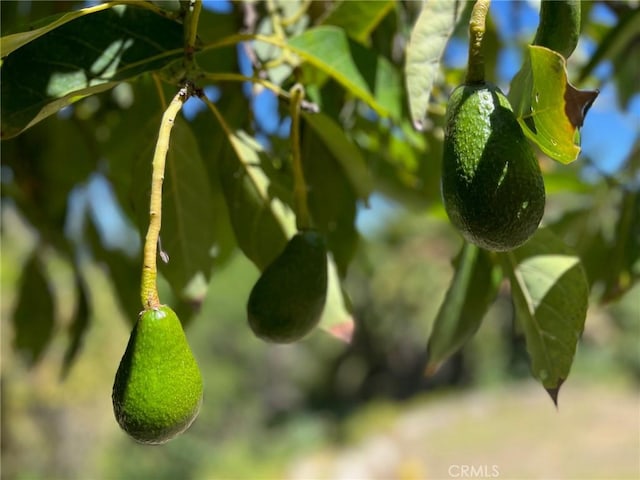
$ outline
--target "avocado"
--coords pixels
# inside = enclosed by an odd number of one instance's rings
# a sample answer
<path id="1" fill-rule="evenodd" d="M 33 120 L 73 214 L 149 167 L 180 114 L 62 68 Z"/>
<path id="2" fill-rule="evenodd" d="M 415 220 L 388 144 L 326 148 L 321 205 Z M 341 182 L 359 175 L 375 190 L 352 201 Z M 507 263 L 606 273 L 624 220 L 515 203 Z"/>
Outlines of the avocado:
<path id="1" fill-rule="evenodd" d="M 189 346 L 180 322 L 175 313 L 166 305 L 144 311 L 138 319 L 131 333 L 130 338 L 116 374 L 113 387 L 112 398 L 115 416 L 120 426 L 136 441 L 148 444 L 162 444 L 186 430 L 196 418 L 202 401 L 203 385 L 199 368 Z"/>
<path id="2" fill-rule="evenodd" d="M 305 230 L 296 234 L 290 239 L 282 252 L 265 269 L 251 291 L 247 306 L 248 323 L 255 335 L 264 340 L 279 343 L 289 343 L 300 339 L 310 332 L 318 323 L 324 308 L 327 290 L 327 252 L 324 239 L 316 230 Z"/>
<path id="3" fill-rule="evenodd" d="M 447 106 L 442 171 L 442 195 L 445 209 L 452 223 L 461 233 L 466 240 L 488 250 L 506 251 L 516 248 L 528 240 L 536 230 L 543 216 L 545 204 L 545 192 L 543 179 L 538 162 L 512 110 L 510 103 L 498 87 L 483 82 L 458 86 L 452 93 Z"/>

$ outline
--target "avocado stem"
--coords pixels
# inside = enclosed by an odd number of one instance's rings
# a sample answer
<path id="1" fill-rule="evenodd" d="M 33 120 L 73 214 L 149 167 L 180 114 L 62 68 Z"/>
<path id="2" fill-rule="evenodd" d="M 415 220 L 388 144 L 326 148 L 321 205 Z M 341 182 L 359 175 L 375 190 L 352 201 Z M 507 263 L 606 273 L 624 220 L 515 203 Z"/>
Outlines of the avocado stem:
<path id="1" fill-rule="evenodd" d="M 162 118 L 153 158 L 149 216 L 149 224 L 145 240 L 143 254 L 143 263 L 141 287 L 141 298 L 144 309 L 157 308 L 160 304 L 157 288 L 157 247 L 161 226 L 162 204 L 162 185 L 164 177 L 166 158 L 169 146 L 170 134 L 177 115 L 184 103 L 191 95 L 191 85 L 185 85 L 174 97 L 165 111 Z"/>
<path id="2" fill-rule="evenodd" d="M 297 83 L 290 89 L 290 97 L 291 133 L 290 137 L 291 141 L 293 174 L 294 180 L 294 207 L 296 218 L 296 222 L 298 230 L 305 230 L 311 228 L 311 217 L 308 209 L 307 198 L 307 187 L 302 166 L 302 161 L 300 147 L 300 107 L 305 94 L 304 88 L 301 84 Z"/>
<path id="3" fill-rule="evenodd" d="M 482 53 L 482 43 L 485 31 L 485 23 L 490 4 L 490 0 L 477 0 L 473 7 L 469 25 L 469 32 L 470 36 L 469 43 L 468 66 L 465 83 L 472 84 L 484 83 L 485 79 L 484 62 L 484 57 Z"/>

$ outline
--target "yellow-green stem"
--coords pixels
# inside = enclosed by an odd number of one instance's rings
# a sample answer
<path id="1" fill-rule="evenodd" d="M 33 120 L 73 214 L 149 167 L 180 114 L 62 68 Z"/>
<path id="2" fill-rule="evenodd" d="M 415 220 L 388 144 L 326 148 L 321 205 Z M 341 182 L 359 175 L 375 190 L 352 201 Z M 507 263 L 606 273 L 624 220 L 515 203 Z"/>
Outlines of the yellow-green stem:
<path id="1" fill-rule="evenodd" d="M 307 187 L 302 166 L 302 161 L 300 149 L 300 108 L 304 95 L 304 87 L 300 84 L 295 84 L 290 91 L 291 100 L 290 104 L 291 126 L 291 133 L 290 137 L 291 141 L 293 174 L 294 180 L 294 208 L 296 216 L 296 221 L 298 230 L 302 230 L 311 228 L 311 217 L 308 210 L 307 199 Z"/>
<path id="2" fill-rule="evenodd" d="M 199 17 L 202 7 L 202 0 L 194 0 L 190 6 L 185 19 L 185 49 L 188 59 L 192 58 L 195 47 Z"/>
<path id="3" fill-rule="evenodd" d="M 152 174 L 149 215 L 149 225 L 144 245 L 141 290 L 141 298 L 144 309 L 157 308 L 160 304 L 157 288 L 157 249 L 159 236 L 161 228 L 162 208 L 162 186 L 164 175 L 166 158 L 169 146 L 170 134 L 178 113 L 190 95 L 189 87 L 184 87 L 174 97 L 165 111 L 162 118 L 152 164 Z"/>
<path id="4" fill-rule="evenodd" d="M 466 78 L 466 84 L 483 83 L 485 79 L 484 64 L 484 57 L 482 53 L 482 43 L 485 31 L 485 22 L 491 0 L 477 0 L 473 7 L 469 27 L 469 35 L 470 33 L 469 45 L 468 68 Z"/>

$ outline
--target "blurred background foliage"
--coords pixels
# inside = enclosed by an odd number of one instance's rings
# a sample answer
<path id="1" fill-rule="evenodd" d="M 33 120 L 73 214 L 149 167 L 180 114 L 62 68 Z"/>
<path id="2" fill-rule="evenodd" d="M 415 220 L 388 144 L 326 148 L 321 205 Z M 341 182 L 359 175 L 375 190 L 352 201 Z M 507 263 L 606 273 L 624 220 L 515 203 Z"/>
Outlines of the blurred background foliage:
<path id="1" fill-rule="evenodd" d="M 640 236 L 640 165 L 638 71 L 638 35 L 615 36 L 639 16 L 635 2 L 585 2 L 582 41 L 568 66 L 570 79 L 603 92 L 582 131 L 584 153 L 576 163 L 566 167 L 541 158 L 548 194 L 545 222 L 580 254 L 592 285 L 590 309 L 572 373 L 555 412 L 542 390 L 532 389 L 523 337 L 514 327 L 509 293 L 504 286 L 474 339 L 433 377 L 424 376 L 425 348 L 431 325 L 453 275 L 452 261 L 462 242 L 447 221 L 439 201 L 439 169 L 443 114 L 448 91 L 464 77 L 465 30 L 457 31 L 445 53 L 443 75 L 434 88 L 428 129 L 419 135 L 407 124 L 392 125 L 371 117 L 332 81 L 323 83 L 322 106 L 360 146 L 378 193 L 338 218 L 353 230 L 343 254 L 353 258 L 343 285 L 350 297 L 357 330 L 347 345 L 320 331 L 294 346 L 270 346 L 254 338 L 246 325 L 245 301 L 259 271 L 237 251 L 220 193 L 212 192 L 211 205 L 218 243 L 210 281 L 192 284 L 189 297 L 177 296 L 165 281 L 160 294 L 187 323 L 187 335 L 203 371 L 206 395 L 200 416 L 188 433 L 159 449 L 133 444 L 118 428 L 111 411 L 111 383 L 139 306 L 138 291 L 140 242 L 130 190 L 137 182 L 124 167 L 145 153 L 134 148 L 140 138 L 154 135 L 159 120 L 147 106 L 158 101 L 148 78 L 88 98 L 2 145 L 2 267 L 0 272 L 2 332 L 2 476 L 8 478 L 444 478 L 452 465 L 498 465 L 502 478 L 637 478 L 639 473 L 640 288 L 637 283 Z M 488 34 L 488 78 L 505 88 L 519 66 L 519 52 L 536 31 L 536 2 L 494 2 Z M 218 105 L 231 125 L 245 127 L 274 152 L 286 151 L 286 113 L 261 117 L 262 108 L 279 109 L 276 100 L 260 95 L 245 95 L 240 85 L 220 85 Z M 401 1 L 369 34 L 368 42 L 400 69 L 403 49 L 420 4 Z M 1 2 L 3 35 L 48 15 L 85 4 L 83 2 Z M 242 3 L 215 2 L 202 14 L 203 37 L 209 24 L 238 28 L 244 19 Z M 209 119 L 204 112 L 184 110 L 195 132 L 204 132 Z M 199 134 L 200 152 L 216 151 L 215 140 Z M 333 2 L 314 2 L 315 15 L 331 10 Z M 323 148 L 322 143 L 308 136 L 306 148 Z M 350 198 L 357 194 L 344 186 L 335 193 Z M 234 50 L 222 62 L 236 63 Z"/>

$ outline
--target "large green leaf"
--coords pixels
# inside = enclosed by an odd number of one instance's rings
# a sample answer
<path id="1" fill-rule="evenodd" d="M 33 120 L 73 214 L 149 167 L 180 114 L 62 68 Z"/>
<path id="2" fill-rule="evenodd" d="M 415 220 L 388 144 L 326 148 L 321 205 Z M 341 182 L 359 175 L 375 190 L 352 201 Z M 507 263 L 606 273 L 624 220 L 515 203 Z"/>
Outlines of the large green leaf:
<path id="1" fill-rule="evenodd" d="M 54 316 L 55 308 L 53 294 L 37 252 L 35 250 L 25 265 L 22 275 L 17 304 L 13 313 L 14 347 L 23 357 L 29 366 L 33 366 L 40 359 L 52 336 L 54 327 Z"/>
<path id="2" fill-rule="evenodd" d="M 544 228 L 539 230 L 528 242 L 514 251 L 502 254 L 511 282 L 512 295 L 517 321 L 524 332 L 533 375 L 538 379 L 556 404 L 559 389 L 568 376 L 573 360 L 577 345 L 583 331 L 588 303 L 589 289 L 585 273 L 578 256 L 549 230 Z"/>
<path id="3" fill-rule="evenodd" d="M 434 374 L 441 364 L 463 346 L 477 331 L 487 310 L 497 293 L 501 280 L 500 271 L 494 264 L 488 253 L 469 243 L 465 243 L 458 258 L 454 277 L 436 317 L 427 345 L 427 374 Z"/>
<path id="4" fill-rule="evenodd" d="M 395 4 L 393 0 L 374 1 L 366 0 L 354 0 L 344 1 L 344 0 L 337 3 L 327 16 L 322 19 L 322 24 L 338 26 L 344 29 L 350 37 L 364 44 L 371 33 L 385 16 L 391 11 Z"/>
<path id="5" fill-rule="evenodd" d="M 416 129 L 422 130 L 432 87 L 440 69 L 440 60 L 450 37 L 456 25 L 464 7 L 464 3 L 458 0 L 436 0 L 423 3 L 422 10 L 414 26 L 406 49 L 405 66 L 405 79 L 408 96 L 411 118 Z"/>
<path id="6" fill-rule="evenodd" d="M 144 72 L 161 69 L 182 55 L 183 33 L 182 25 L 145 9 L 128 6 L 120 6 L 77 18 L 47 32 L 8 55 L 4 60 L 0 70 L 1 80 L 1 110 L 2 138 L 9 138 L 83 97 L 106 90 L 119 82 L 136 76 Z"/>
<path id="7" fill-rule="evenodd" d="M 178 117 L 172 131 L 166 165 L 162 193 L 162 226 L 160 234 L 162 250 L 168 254 L 169 259 L 168 263 L 160 262 L 159 269 L 171 284 L 175 292 L 180 296 L 189 296 L 185 289 L 197 275 L 208 280 L 213 262 L 212 249 L 215 242 L 214 221 L 215 213 L 211 207 L 211 185 L 199 151 L 197 142 L 191 131 L 190 125 Z M 145 156 L 140 159 L 133 175 L 136 180 L 133 187 L 141 231 L 145 232 L 148 225 L 149 194 L 151 179 L 151 156 Z"/>
<path id="8" fill-rule="evenodd" d="M 587 112 L 597 96 L 597 91 L 579 91 L 568 82 L 566 68 L 566 61 L 562 55 L 545 47 L 530 45 L 525 54 L 525 60 L 522 68 L 512 81 L 509 98 L 523 130 L 526 135 L 539 146 L 542 151 L 551 158 L 565 164 L 573 162 L 579 156 L 580 148 L 576 141 L 579 136 L 579 129 L 582 125 Z"/>
<path id="9" fill-rule="evenodd" d="M 305 128 L 302 140 L 302 165 L 308 190 L 308 204 L 315 226 L 326 235 L 328 246 L 332 253 L 341 276 L 345 275 L 358 243 L 359 236 L 355 226 L 357 196 L 334 150 L 330 149 L 324 139 L 315 128 Z M 314 115 L 304 117 L 306 122 L 313 122 Z M 342 135 L 341 131 L 336 134 Z"/>
<path id="10" fill-rule="evenodd" d="M 311 114 L 303 113 L 305 123 L 311 127 L 317 136 L 321 138 L 324 145 L 330 152 L 343 170 L 358 198 L 365 200 L 368 198 L 373 186 L 372 176 L 365 159 L 357 145 L 352 142 L 345 134 L 343 128 L 331 118 L 321 113 L 317 113 Z"/>
<path id="11" fill-rule="evenodd" d="M 261 157 L 264 153 L 260 145 L 245 133 L 240 131 L 228 138 L 222 150 L 219 165 L 220 181 L 226 201 L 230 219 L 238 245 L 245 255 L 262 271 L 283 249 L 295 223 L 291 210 L 278 199 L 272 197 L 269 191 L 270 181 L 261 168 Z"/>
<path id="12" fill-rule="evenodd" d="M 349 39 L 345 31 L 340 28 L 331 26 L 321 26 L 307 30 L 302 34 L 289 39 L 287 46 L 302 58 L 324 73 L 332 77 L 353 95 L 367 103 L 376 113 L 384 117 L 392 116 L 397 118 L 400 114 L 401 108 L 399 99 L 401 94 L 400 77 L 394 66 L 385 58 L 378 55 L 373 51 L 356 42 Z"/>

